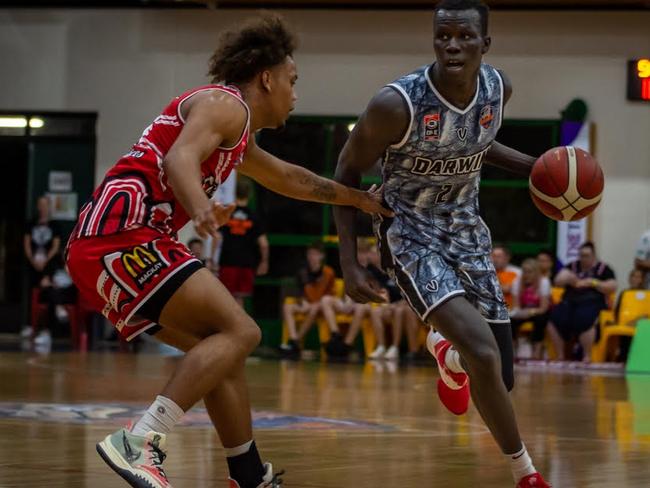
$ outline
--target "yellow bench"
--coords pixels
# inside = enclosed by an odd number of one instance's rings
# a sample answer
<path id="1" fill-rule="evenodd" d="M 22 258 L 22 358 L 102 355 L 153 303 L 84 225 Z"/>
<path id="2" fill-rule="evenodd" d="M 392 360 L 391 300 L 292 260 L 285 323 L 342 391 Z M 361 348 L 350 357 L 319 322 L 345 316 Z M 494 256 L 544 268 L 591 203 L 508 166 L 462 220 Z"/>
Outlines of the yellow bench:
<path id="1" fill-rule="evenodd" d="M 372 324 L 368 318 L 364 318 L 361 325 L 361 331 L 364 347 L 364 351 L 367 357 L 375 348 L 376 340 Z M 331 333 L 326 321 L 320 314 L 316 320 L 322 357 L 327 357 L 324 346 L 330 339 Z M 340 298 L 344 298 L 344 280 L 336 278 L 334 288 L 334 296 Z M 350 324 L 352 318 L 352 314 L 336 314 L 336 321 L 338 325 Z M 286 344 L 289 338 L 288 327 L 283 320 L 282 327 L 282 342 Z M 285 297 L 284 304 L 296 303 L 297 299 L 294 297 Z M 299 322 L 305 318 L 304 314 L 295 314 L 296 322 Z"/>
<path id="2" fill-rule="evenodd" d="M 607 359 L 609 342 L 611 338 L 624 336 L 633 337 L 636 332 L 636 328 L 632 323 L 639 319 L 650 316 L 650 291 L 646 290 L 625 290 L 621 296 L 618 317 L 614 317 L 614 311 L 610 310 L 601 311 L 599 316 L 600 340 L 592 347 L 592 362 L 605 362 Z"/>

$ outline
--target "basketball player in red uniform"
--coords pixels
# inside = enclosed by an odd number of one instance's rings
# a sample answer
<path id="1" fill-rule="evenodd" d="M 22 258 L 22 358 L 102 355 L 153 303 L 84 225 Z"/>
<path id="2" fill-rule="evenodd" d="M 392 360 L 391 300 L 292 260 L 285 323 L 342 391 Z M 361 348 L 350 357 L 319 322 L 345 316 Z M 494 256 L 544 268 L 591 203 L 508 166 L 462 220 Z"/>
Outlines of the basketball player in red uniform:
<path id="1" fill-rule="evenodd" d="M 495 138 L 503 117 L 503 109 L 512 92 L 511 84 L 504 73 L 482 62 L 482 57 L 489 49 L 488 10 L 481 0 L 442 0 L 436 4 L 433 42 L 436 60 L 382 88 L 370 102 L 342 150 L 336 172 L 336 181 L 358 187 L 361 174 L 381 158 L 383 162 L 383 198 L 395 213 L 395 218 L 377 217 L 374 222 L 382 256 L 382 265 L 392 276 L 415 313 L 445 336 L 431 331 L 426 344 L 437 360 L 441 378 L 438 383 L 439 397 L 447 408 L 458 415 L 467 411 L 470 394 L 478 410 L 509 462 L 517 488 L 548 486 L 536 469 L 521 439 L 508 391 L 514 386 L 512 342 L 509 315 L 490 256 L 491 240 L 489 230 L 479 215 L 478 198 L 480 171 L 484 160 L 522 175 L 529 174 L 535 159 L 498 143 Z M 356 259 L 356 231 L 354 210 L 336 207 L 334 211 L 340 242 L 341 265 L 348 294 L 358 302 L 382 300 Z"/>
<path id="2" fill-rule="evenodd" d="M 260 330 L 222 285 L 176 238 L 176 232 L 191 219 L 200 236 L 215 235 L 218 227 L 228 219 L 234 207 L 215 204 L 208 199 L 234 168 L 274 191 L 294 198 L 340 205 L 350 205 L 370 213 L 392 214 L 382 207 L 379 194 L 351 189 L 272 156 L 256 146 L 253 134 L 260 129 L 283 126 L 295 103 L 296 68 L 292 56 L 296 41 L 279 17 L 269 14 L 223 36 L 211 60 L 210 72 L 214 84 L 193 89 L 175 98 L 151 124 L 129 153 L 119 160 L 81 210 L 66 252 L 70 272 L 84 299 L 111 320 L 123 338 L 130 340 L 145 331 L 187 352 L 164 389 L 137 424 L 109 435 L 96 446 L 100 455 L 110 467 L 133 487 L 166 488 L 171 486 L 163 468 L 166 436 L 186 411 L 202 398 L 226 451 L 231 488 L 278 487 L 282 482 L 269 463 L 263 465 L 253 440 L 249 402 L 244 370 L 245 359 L 260 341 Z"/>

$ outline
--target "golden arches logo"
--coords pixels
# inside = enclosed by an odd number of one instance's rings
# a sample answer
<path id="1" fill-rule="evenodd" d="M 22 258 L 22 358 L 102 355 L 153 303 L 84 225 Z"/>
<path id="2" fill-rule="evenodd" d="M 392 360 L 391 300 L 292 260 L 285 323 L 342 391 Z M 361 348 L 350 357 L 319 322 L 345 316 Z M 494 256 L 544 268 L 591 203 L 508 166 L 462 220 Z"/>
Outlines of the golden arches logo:
<path id="1" fill-rule="evenodd" d="M 154 253 L 141 246 L 136 246 L 129 252 L 123 253 L 121 259 L 125 268 L 130 275 L 135 278 L 147 268 L 157 263 L 159 260 Z"/>

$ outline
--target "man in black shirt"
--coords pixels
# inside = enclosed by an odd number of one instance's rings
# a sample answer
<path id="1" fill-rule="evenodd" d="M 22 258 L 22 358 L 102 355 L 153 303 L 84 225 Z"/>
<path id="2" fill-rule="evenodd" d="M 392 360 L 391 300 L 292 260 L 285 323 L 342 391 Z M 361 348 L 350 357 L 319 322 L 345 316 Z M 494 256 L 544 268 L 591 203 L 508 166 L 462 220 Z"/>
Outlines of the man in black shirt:
<path id="1" fill-rule="evenodd" d="M 565 342 L 575 337 L 579 339 L 583 352 L 583 362 L 589 362 L 596 331 L 594 326 L 600 311 L 607 308 L 608 296 L 616 291 L 617 284 L 613 270 L 606 264 L 597 260 L 594 244 L 588 241 L 580 246 L 579 255 L 579 260 L 572 262 L 559 272 L 554 281 L 555 286 L 566 288 L 561 302 L 551 310 L 549 329 L 559 359 L 564 360 L 564 348 Z"/>
<path id="2" fill-rule="evenodd" d="M 257 216 L 248 206 L 249 198 L 251 189 L 249 180 L 239 178 L 236 187 L 236 207 L 229 221 L 220 230 L 222 247 L 219 262 L 219 278 L 227 289 L 231 292 L 239 304 L 243 306 L 244 299 L 252 295 L 255 277 L 264 275 L 268 273 L 269 260 L 269 246 L 267 237 Z M 215 255 L 213 250 L 211 256 Z"/>
<path id="3" fill-rule="evenodd" d="M 29 276 L 30 288 L 35 288 L 39 287 L 44 276 L 44 272 L 46 268 L 59 251 L 61 239 L 59 228 L 54 223 L 50 221 L 49 202 L 47 196 L 43 195 L 37 199 L 37 212 L 38 216 L 30 223 L 28 229 L 25 233 L 23 242 L 25 255 L 29 263 Z M 37 324 L 32 324 L 22 330 L 21 335 L 26 338 L 32 336 L 33 332 L 33 327 Z M 47 340 L 45 336 L 38 340 L 40 341 Z"/>

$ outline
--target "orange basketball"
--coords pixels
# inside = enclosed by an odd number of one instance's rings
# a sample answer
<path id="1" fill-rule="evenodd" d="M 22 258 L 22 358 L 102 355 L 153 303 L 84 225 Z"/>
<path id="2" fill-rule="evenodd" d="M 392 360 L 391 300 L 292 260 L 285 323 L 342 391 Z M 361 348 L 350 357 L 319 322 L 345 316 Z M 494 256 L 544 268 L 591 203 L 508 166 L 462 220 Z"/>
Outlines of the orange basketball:
<path id="1" fill-rule="evenodd" d="M 602 170 L 598 163 L 590 154 L 583 150 L 569 146 L 563 146 L 551 149 L 542 155 L 534 164 L 529 179 L 529 188 L 532 199 L 538 209 L 547 216 L 555 220 L 568 221 L 579 220 L 591 214 L 598 205 L 601 199 L 604 186 L 604 178 Z"/>

